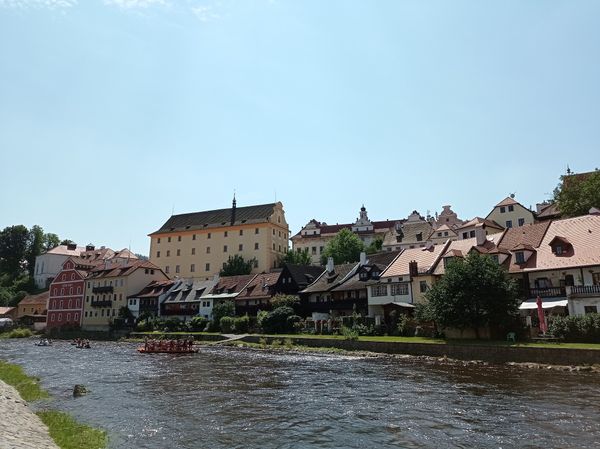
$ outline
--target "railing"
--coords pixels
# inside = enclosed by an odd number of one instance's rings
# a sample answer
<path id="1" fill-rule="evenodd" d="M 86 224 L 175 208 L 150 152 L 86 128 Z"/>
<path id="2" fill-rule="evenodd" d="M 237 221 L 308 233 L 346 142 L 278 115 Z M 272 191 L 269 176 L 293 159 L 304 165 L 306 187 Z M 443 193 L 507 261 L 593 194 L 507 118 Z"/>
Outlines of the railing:
<path id="1" fill-rule="evenodd" d="M 529 289 L 529 298 L 535 298 L 539 296 L 540 298 L 559 297 L 566 297 L 566 291 L 565 287 L 549 287 L 547 288 L 533 288 Z"/>
<path id="2" fill-rule="evenodd" d="M 191 316 L 199 314 L 197 309 L 166 309 L 161 312 L 161 315 L 166 316 Z"/>
<path id="3" fill-rule="evenodd" d="M 112 293 L 113 291 L 113 286 L 97 286 L 92 288 L 92 292 L 95 293 Z"/>
<path id="4" fill-rule="evenodd" d="M 572 286 L 570 289 L 570 295 L 600 295 L 600 285 L 589 285 L 585 286 Z"/>
<path id="5" fill-rule="evenodd" d="M 91 306 L 94 307 L 112 307 L 112 301 L 108 300 L 103 300 L 99 301 L 95 300 L 97 301 L 91 301 Z"/>
<path id="6" fill-rule="evenodd" d="M 356 308 L 361 308 L 366 309 L 368 304 L 367 299 L 345 299 L 341 300 L 330 300 L 322 302 L 306 302 L 302 304 L 303 309 L 307 312 L 328 312 L 331 310 L 352 310 L 356 305 Z"/>

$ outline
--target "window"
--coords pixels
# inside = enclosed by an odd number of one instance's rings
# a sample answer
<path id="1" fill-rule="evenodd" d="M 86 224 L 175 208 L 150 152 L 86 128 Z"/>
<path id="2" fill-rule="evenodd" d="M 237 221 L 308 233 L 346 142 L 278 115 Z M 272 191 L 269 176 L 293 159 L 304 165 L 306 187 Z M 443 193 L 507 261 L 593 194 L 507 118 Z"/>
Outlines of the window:
<path id="1" fill-rule="evenodd" d="M 323 253 L 324 248 L 325 247 L 321 246 L 319 248 L 319 253 Z"/>
<path id="2" fill-rule="evenodd" d="M 598 309 L 596 305 L 591 305 L 593 306 L 584 306 L 584 313 L 587 314 L 597 313 L 598 311 Z"/>
<path id="3" fill-rule="evenodd" d="M 224 245 L 223 250 L 223 252 L 227 252 L 228 250 L 228 249 L 227 245 Z"/>
<path id="4" fill-rule="evenodd" d="M 438 232 L 437 235 L 438 237 L 442 237 L 442 232 Z"/>
<path id="5" fill-rule="evenodd" d="M 259 248 L 259 243 L 255 243 L 254 248 L 256 250 L 260 249 Z"/>
<path id="6" fill-rule="evenodd" d="M 315 246 L 314 245 L 311 249 L 311 251 L 312 255 L 316 255 L 317 253 L 317 247 Z"/>
<path id="7" fill-rule="evenodd" d="M 168 258 L 170 255 L 170 250 L 167 250 L 166 255 Z"/>
<path id="8" fill-rule="evenodd" d="M 500 206 L 500 211 L 501 213 L 505 213 L 506 211 L 506 209 L 503 205 L 501 208 Z"/>
<path id="9" fill-rule="evenodd" d="M 181 236 L 178 236 L 178 241 L 181 242 Z"/>
<path id="10" fill-rule="evenodd" d="M 70 295 L 73 295 L 73 287 L 70 287 L 69 292 Z"/>
<path id="11" fill-rule="evenodd" d="M 254 262 L 254 268 L 258 268 L 259 265 L 258 260 L 255 259 Z"/>
<path id="12" fill-rule="evenodd" d="M 166 273 L 168 274 L 170 270 L 170 267 L 169 266 L 165 266 L 165 273 Z"/>
<path id="13" fill-rule="evenodd" d="M 515 259 L 517 264 L 521 264 L 525 263 L 525 259 L 524 254 L 523 252 L 516 252 L 515 255 Z"/>
<path id="14" fill-rule="evenodd" d="M 239 251 L 243 251 L 243 244 L 239 244 Z"/>
<path id="15" fill-rule="evenodd" d="M 444 234 L 444 236 L 448 236 L 448 231 L 445 231 Z"/>
<path id="16" fill-rule="evenodd" d="M 466 239 L 468 238 L 468 234 L 467 232 L 463 232 L 462 237 L 464 238 L 462 239 Z"/>
<path id="17" fill-rule="evenodd" d="M 421 293 L 425 293 L 427 291 L 428 287 L 428 285 L 426 281 L 420 281 L 419 285 L 420 287 L 420 291 Z"/>
<path id="18" fill-rule="evenodd" d="M 512 228 L 512 220 L 507 220 L 506 223 L 506 228 Z"/>
<path id="19" fill-rule="evenodd" d="M 206 249 L 206 253 L 209 254 L 210 254 L 211 250 L 210 247 L 207 247 Z"/>
<path id="20" fill-rule="evenodd" d="M 62 315 L 60 312 L 58 315 L 58 320 L 61 321 L 62 319 Z"/>
<path id="21" fill-rule="evenodd" d="M 192 236 L 192 240 L 196 240 L 196 234 L 193 234 Z"/>
<path id="22" fill-rule="evenodd" d="M 382 296 L 386 296 L 387 294 L 387 285 L 373 285 L 375 286 L 371 286 L 371 295 L 374 297 Z"/>
<path id="23" fill-rule="evenodd" d="M 70 317 L 71 317 L 70 313 L 67 313 L 66 317 L 66 321 L 68 322 L 70 321 Z"/>
<path id="24" fill-rule="evenodd" d="M 401 284 L 392 284 L 391 287 L 391 293 L 393 296 L 402 295 L 408 295 L 408 285 L 407 283 L 403 283 Z"/>
<path id="25" fill-rule="evenodd" d="M 511 212 L 515 211 L 514 210 L 514 205 L 509 205 L 508 207 L 508 211 Z"/>
<path id="26" fill-rule="evenodd" d="M 259 234 L 259 228 L 255 228 L 255 234 Z"/>
<path id="27" fill-rule="evenodd" d="M 160 244 L 161 242 L 161 238 L 157 238 L 157 243 Z"/>
<path id="28" fill-rule="evenodd" d="M 168 237 L 168 242 L 171 242 L 171 237 Z"/>
<path id="29" fill-rule="evenodd" d="M 239 235 L 242 236 L 243 236 L 243 229 L 240 229 L 239 231 Z"/>
<path id="30" fill-rule="evenodd" d="M 211 239 L 211 234 L 210 231 L 207 235 L 207 239 Z"/>
<path id="31" fill-rule="evenodd" d="M 156 256 L 158 258 L 160 258 L 160 251 L 157 251 Z"/>
<path id="32" fill-rule="evenodd" d="M 525 223 L 525 219 L 523 218 L 519 218 L 518 221 L 518 225 L 519 227 L 524 225 Z"/>
<path id="33" fill-rule="evenodd" d="M 194 255 L 195 255 L 195 248 L 191 248 L 191 254 Z"/>
<path id="34" fill-rule="evenodd" d="M 177 254 L 176 252 L 177 256 L 181 256 L 180 255 L 181 250 L 179 249 L 177 249 Z"/>
<path id="35" fill-rule="evenodd" d="M 276 248 L 276 247 L 275 243 L 272 244 L 273 250 L 274 252 Z"/>
<path id="36" fill-rule="evenodd" d="M 180 266 L 178 265 L 176 265 L 175 270 L 176 273 L 179 273 L 180 271 Z"/>
<path id="37" fill-rule="evenodd" d="M 208 271 L 206 272 L 210 271 L 210 263 L 206 263 L 205 266 L 205 271 Z"/>
<path id="38" fill-rule="evenodd" d="M 422 233 L 417 233 L 416 236 L 416 240 L 419 242 L 423 240 L 423 236 Z"/>
<path id="39" fill-rule="evenodd" d="M 190 272 L 195 272 L 195 264 L 191 264 L 190 268 Z"/>
<path id="40" fill-rule="evenodd" d="M 282 252 L 281 245 L 278 245 L 278 251 L 281 252 Z"/>
<path id="41" fill-rule="evenodd" d="M 228 237 L 228 231 L 225 231 L 224 233 L 224 237 Z"/>
<path id="42" fill-rule="evenodd" d="M 554 248 L 554 253 L 557 255 L 562 255 L 563 253 L 563 249 L 561 245 L 555 245 Z"/>

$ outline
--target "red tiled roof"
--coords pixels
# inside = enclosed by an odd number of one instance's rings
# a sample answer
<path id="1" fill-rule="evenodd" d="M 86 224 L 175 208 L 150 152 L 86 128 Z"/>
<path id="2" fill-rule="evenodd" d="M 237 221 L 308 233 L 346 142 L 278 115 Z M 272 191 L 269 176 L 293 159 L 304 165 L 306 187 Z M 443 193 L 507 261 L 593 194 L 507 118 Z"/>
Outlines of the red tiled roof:
<path id="1" fill-rule="evenodd" d="M 539 246 L 550 225 L 549 221 L 543 222 L 530 224 L 519 227 L 510 228 L 506 230 L 503 236 L 498 244 L 499 248 L 506 250 L 511 250 L 520 244 L 526 244 L 535 247 Z"/>
<path id="2" fill-rule="evenodd" d="M 231 293 L 239 293 L 253 280 L 256 275 L 254 273 L 249 275 L 225 276 L 220 277 L 217 283 L 212 290 L 213 293 L 221 291 L 228 292 L 232 289 Z"/>
<path id="3" fill-rule="evenodd" d="M 505 199 L 498 203 L 495 207 L 499 207 L 504 206 L 519 204 L 514 198 L 508 197 L 505 198 Z"/>
<path id="4" fill-rule="evenodd" d="M 405 249 L 389 266 L 381 275 L 381 277 L 404 276 L 409 274 L 409 267 L 411 262 L 413 261 L 417 262 L 417 268 L 419 273 L 425 273 L 431 269 L 439 259 L 449 244 L 448 241 L 447 243 L 438 245 L 432 245 L 428 248 L 421 248 Z"/>
<path id="5" fill-rule="evenodd" d="M 484 226 L 489 227 L 500 229 L 505 229 L 500 225 L 492 220 L 485 219 L 480 217 L 476 217 L 456 229 L 459 231 L 464 228 L 476 226 L 486 225 Z"/>
<path id="6" fill-rule="evenodd" d="M 128 262 L 120 262 L 103 264 L 93 269 L 89 272 L 88 277 L 93 279 L 113 277 L 127 276 L 129 275 L 138 269 L 143 268 L 158 270 L 162 272 L 162 270 L 151 262 L 136 259 Z"/>
<path id="7" fill-rule="evenodd" d="M 242 300 L 258 298 L 269 298 L 273 295 L 270 294 L 270 288 L 276 284 L 282 272 L 273 272 L 271 273 L 264 273 L 256 275 L 243 289 L 236 298 L 236 300 Z"/>
<path id="8" fill-rule="evenodd" d="M 50 295 L 50 291 L 48 290 L 41 293 L 34 295 L 29 295 L 24 297 L 19 303 L 19 305 L 42 304 L 46 304 Z"/>

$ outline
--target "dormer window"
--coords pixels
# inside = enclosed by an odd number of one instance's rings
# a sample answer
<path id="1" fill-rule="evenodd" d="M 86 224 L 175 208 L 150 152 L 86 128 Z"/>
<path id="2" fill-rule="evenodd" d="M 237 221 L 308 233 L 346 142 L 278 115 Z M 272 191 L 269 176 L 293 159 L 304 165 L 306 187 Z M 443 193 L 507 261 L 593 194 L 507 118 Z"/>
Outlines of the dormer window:
<path id="1" fill-rule="evenodd" d="M 563 254 L 563 249 L 562 245 L 556 245 L 554 248 L 554 252 L 556 255 L 560 255 Z"/>
<path id="2" fill-rule="evenodd" d="M 360 272 L 359 276 L 360 280 L 367 280 L 367 273 L 363 271 L 364 272 Z"/>
<path id="3" fill-rule="evenodd" d="M 372 274 L 372 278 L 375 279 L 379 279 L 380 276 L 380 272 L 378 271 L 373 271 Z"/>
<path id="4" fill-rule="evenodd" d="M 523 252 L 520 251 L 515 253 L 515 259 L 517 264 L 524 264 L 525 262 L 525 257 Z"/>
<path id="5" fill-rule="evenodd" d="M 570 242 L 565 238 L 560 236 L 556 236 L 548 243 L 551 247 L 553 253 L 558 256 L 565 255 L 570 251 L 572 251 L 572 246 Z"/>

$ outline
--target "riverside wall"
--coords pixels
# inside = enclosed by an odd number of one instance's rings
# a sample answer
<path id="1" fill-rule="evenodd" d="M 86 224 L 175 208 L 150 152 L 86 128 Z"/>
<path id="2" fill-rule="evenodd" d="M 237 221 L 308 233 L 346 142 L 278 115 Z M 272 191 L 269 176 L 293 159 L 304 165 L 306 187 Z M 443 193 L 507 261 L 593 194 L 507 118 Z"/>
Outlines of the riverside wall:
<path id="1" fill-rule="evenodd" d="M 59 449 L 50 436 L 47 427 L 35 413 L 29 408 L 27 403 L 20 396 L 16 389 L 0 381 L 0 448 L 5 449 Z"/>
<path id="2" fill-rule="evenodd" d="M 290 337 L 294 344 L 310 347 L 329 348 L 334 348 L 351 351 L 366 351 L 375 353 L 396 354 L 402 354 L 416 356 L 443 357 L 460 360 L 478 360 L 499 364 L 512 362 L 521 363 L 533 363 L 557 365 L 587 365 L 600 364 L 600 350 L 577 349 L 524 347 L 477 344 L 463 344 L 458 343 L 445 344 L 365 341 L 355 341 L 339 339 L 324 339 L 296 337 Z M 265 337 L 250 335 L 240 340 L 250 343 L 259 343 L 262 337 L 268 342 L 279 337 Z"/>

